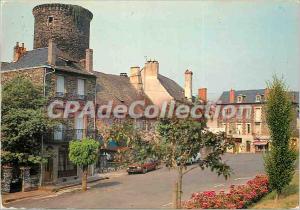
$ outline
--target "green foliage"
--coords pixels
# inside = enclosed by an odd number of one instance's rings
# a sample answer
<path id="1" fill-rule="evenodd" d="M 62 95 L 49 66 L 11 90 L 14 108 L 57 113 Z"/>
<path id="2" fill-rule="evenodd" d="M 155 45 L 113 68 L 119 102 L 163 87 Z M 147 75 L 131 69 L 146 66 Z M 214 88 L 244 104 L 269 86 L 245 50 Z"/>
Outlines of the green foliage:
<path id="1" fill-rule="evenodd" d="M 89 138 L 85 138 L 80 141 L 78 140 L 74 140 L 70 142 L 69 147 L 69 158 L 74 164 L 78 165 L 84 169 L 85 168 L 89 165 L 93 164 L 97 161 L 99 146 L 99 142 L 93 139 Z"/>
<path id="2" fill-rule="evenodd" d="M 274 76 L 273 82 L 269 86 L 270 91 L 267 99 L 266 110 L 266 114 L 268 126 L 270 130 L 271 142 L 271 150 L 265 157 L 265 168 L 269 178 L 271 188 L 277 191 L 278 195 L 282 192 L 283 188 L 289 184 L 292 179 L 295 169 L 296 152 L 290 147 L 291 128 L 292 116 L 292 104 L 290 96 L 288 91 L 283 81 Z"/>
<path id="3" fill-rule="evenodd" d="M 52 124 L 50 120 L 46 116 L 43 106 L 45 102 L 41 88 L 33 85 L 30 80 L 20 77 L 16 77 L 4 85 L 2 92 L 2 123 L 1 128 L 2 136 L 1 140 L 2 150 L 1 159 L 2 157 L 2 164 L 21 164 L 25 165 L 31 163 L 43 162 L 40 152 L 41 150 L 41 139 L 43 134 Z"/>
<path id="4" fill-rule="evenodd" d="M 205 129 L 205 122 L 198 122 L 193 119 L 162 119 L 157 126 L 157 131 L 159 135 L 160 141 L 159 141 L 161 157 L 169 167 L 174 168 L 186 165 L 192 157 L 196 157 L 199 152 L 202 151 L 202 156 L 199 165 L 202 169 L 209 167 L 212 171 L 216 171 L 218 175 L 222 175 L 226 178 L 230 175 L 231 169 L 226 163 L 222 162 L 221 155 L 225 153 L 227 148 L 228 148 L 232 145 L 226 140 L 224 133 L 215 134 Z"/>

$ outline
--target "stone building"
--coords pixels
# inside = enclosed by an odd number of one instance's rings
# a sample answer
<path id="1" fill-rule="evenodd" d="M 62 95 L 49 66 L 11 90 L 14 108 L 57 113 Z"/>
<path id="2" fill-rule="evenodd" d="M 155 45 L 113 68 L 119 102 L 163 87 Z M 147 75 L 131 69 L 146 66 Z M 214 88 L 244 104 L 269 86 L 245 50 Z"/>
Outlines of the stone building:
<path id="1" fill-rule="evenodd" d="M 268 89 L 256 89 L 254 90 L 237 90 L 224 91 L 218 100 L 217 105 L 220 112 L 214 122 L 210 122 L 212 126 L 222 129 L 226 132 L 228 136 L 234 139 L 235 145 L 231 152 L 239 153 L 240 152 L 259 152 L 269 150 L 270 135 L 266 119 L 265 105 L 268 93 Z M 298 110 L 299 102 L 299 92 L 290 92 L 293 103 L 295 112 L 297 112 L 297 116 L 299 116 Z M 293 137 L 294 143 L 298 142 L 299 136 L 299 130 L 297 127 L 297 117 L 292 121 Z M 225 115 L 221 114 L 225 112 Z"/>
<path id="2" fill-rule="evenodd" d="M 93 73 L 93 52 L 89 47 L 89 24 L 92 17 L 92 13 L 82 7 L 70 5 L 56 4 L 46 4 L 37 6 L 32 10 L 35 18 L 34 43 L 33 50 L 27 51 L 23 43 L 14 47 L 14 53 L 13 62 L 1 62 L 1 83 L 2 85 L 12 78 L 21 75 L 28 78 L 34 83 L 42 87 L 46 97 L 49 97 L 49 105 L 53 100 L 70 101 L 78 101 L 80 105 L 79 111 L 66 118 L 58 119 L 58 126 L 44 135 L 43 142 L 43 153 L 49 153 L 54 154 L 43 167 L 42 176 L 44 183 L 53 183 L 67 180 L 67 178 L 80 176 L 80 171 L 77 166 L 73 165 L 68 158 L 68 144 L 70 140 L 77 139 L 81 139 L 86 136 L 91 136 L 95 137 L 95 131 L 96 125 L 95 118 L 87 117 L 80 117 L 79 112 L 89 100 L 95 104 L 96 92 L 96 77 Z M 56 107 L 56 111 L 64 111 L 63 108 Z M 90 174 L 93 174 L 93 167 L 91 167 Z"/>
<path id="3" fill-rule="evenodd" d="M 129 77 L 131 82 L 138 91 L 143 91 L 151 100 L 155 105 L 161 106 L 164 102 L 168 102 L 173 101 L 180 103 L 190 103 L 192 100 L 192 71 L 186 70 L 184 74 L 185 80 L 185 87 L 184 89 L 173 80 L 160 74 L 159 69 L 159 61 L 147 61 L 143 68 L 137 67 L 133 67 L 131 68 Z"/>
<path id="4" fill-rule="evenodd" d="M 86 136 L 98 137 L 97 132 L 104 124 L 109 125 L 117 119 L 112 118 L 106 119 L 98 119 L 87 117 L 80 118 L 79 113 L 89 100 L 97 107 L 112 100 L 114 107 L 121 104 L 129 105 L 133 102 L 139 100 L 145 101 L 145 106 L 154 104 L 160 106 L 165 102 L 169 103 L 173 100 L 177 103 L 192 103 L 192 74 L 190 70 L 185 71 L 185 88 L 180 87 L 176 82 L 164 76 L 159 73 L 159 63 L 155 61 L 146 61 L 144 68 L 132 67 L 129 74 L 114 75 L 93 71 L 93 50 L 89 48 L 90 22 L 94 15 L 86 9 L 76 5 L 54 4 L 42 4 L 33 8 L 34 21 L 34 39 L 33 50 L 27 50 L 24 44 L 17 43 L 14 49 L 13 62 L 1 62 L 1 84 L 5 84 L 9 80 L 19 75 L 25 76 L 43 89 L 45 96 L 49 97 L 49 104 L 55 100 L 70 101 L 78 101 L 80 105 L 79 111 L 71 115 L 71 117 L 58 119 L 57 127 L 43 136 L 43 153 L 49 153 L 54 154 L 43 167 L 42 176 L 44 183 L 54 183 L 65 181 L 69 178 L 73 179 L 80 176 L 80 170 L 68 160 L 68 144 L 71 139 L 81 139 Z M 133 119 L 137 127 L 145 131 L 153 128 L 157 119 L 148 119 L 142 118 L 137 120 Z M 60 106 L 55 107 L 56 112 L 65 111 Z M 144 108 L 137 107 L 137 113 L 143 113 Z M 91 166 L 89 172 L 93 175 L 95 167 Z"/>

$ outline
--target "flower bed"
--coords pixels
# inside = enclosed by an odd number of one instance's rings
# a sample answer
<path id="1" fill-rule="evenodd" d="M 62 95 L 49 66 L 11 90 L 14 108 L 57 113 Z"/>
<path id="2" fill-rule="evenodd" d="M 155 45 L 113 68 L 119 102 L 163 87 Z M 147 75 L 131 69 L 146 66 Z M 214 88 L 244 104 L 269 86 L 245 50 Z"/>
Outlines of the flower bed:
<path id="1" fill-rule="evenodd" d="M 192 209 L 196 208 L 209 209 L 238 209 L 245 208 L 251 204 L 256 202 L 269 192 L 269 185 L 268 178 L 264 175 L 258 175 L 253 179 L 248 181 L 245 185 L 241 185 L 237 186 L 232 185 L 228 193 L 226 193 L 223 191 L 217 193 L 214 191 L 210 191 L 195 193 L 192 194 L 191 198 L 183 203 L 184 208 Z"/>

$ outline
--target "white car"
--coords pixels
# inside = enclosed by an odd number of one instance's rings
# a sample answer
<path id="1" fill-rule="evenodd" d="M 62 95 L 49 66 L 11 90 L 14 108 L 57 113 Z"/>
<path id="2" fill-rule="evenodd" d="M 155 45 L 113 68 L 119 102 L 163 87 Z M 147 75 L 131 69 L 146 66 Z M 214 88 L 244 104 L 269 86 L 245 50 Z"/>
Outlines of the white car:
<path id="1" fill-rule="evenodd" d="M 193 164 L 199 162 L 201 158 L 201 156 L 200 152 L 198 153 L 197 153 L 196 157 L 193 157 L 189 159 L 188 164 Z"/>

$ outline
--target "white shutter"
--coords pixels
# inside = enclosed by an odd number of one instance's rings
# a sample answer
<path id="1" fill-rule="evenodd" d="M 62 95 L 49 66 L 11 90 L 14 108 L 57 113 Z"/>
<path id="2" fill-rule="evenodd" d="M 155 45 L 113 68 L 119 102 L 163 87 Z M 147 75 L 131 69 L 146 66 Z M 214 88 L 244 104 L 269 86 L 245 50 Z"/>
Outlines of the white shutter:
<path id="1" fill-rule="evenodd" d="M 60 93 L 64 93 L 64 77 L 62 76 L 57 76 L 57 77 L 56 92 Z"/>
<path id="2" fill-rule="evenodd" d="M 63 125 L 60 123 L 57 127 L 54 132 L 54 140 L 63 140 Z"/>
<path id="3" fill-rule="evenodd" d="M 85 90 L 84 92 L 85 81 L 82 79 L 78 79 L 78 90 L 77 94 L 83 96 L 81 95 L 86 95 L 84 94 Z"/>
<path id="4" fill-rule="evenodd" d="M 75 124 L 76 128 L 76 139 L 82 139 L 83 137 L 84 121 L 84 119 L 82 118 L 77 117 L 76 120 Z"/>

